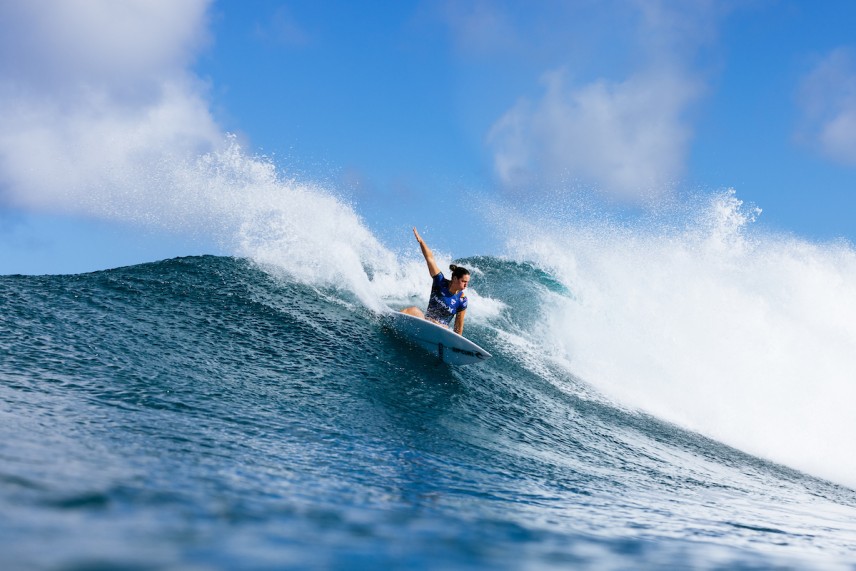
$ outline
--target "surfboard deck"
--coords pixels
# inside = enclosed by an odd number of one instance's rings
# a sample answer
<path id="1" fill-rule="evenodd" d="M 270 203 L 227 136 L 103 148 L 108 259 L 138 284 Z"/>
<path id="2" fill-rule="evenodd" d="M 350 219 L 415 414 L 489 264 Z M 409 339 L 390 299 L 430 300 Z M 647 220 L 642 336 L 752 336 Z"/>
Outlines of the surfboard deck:
<path id="1" fill-rule="evenodd" d="M 403 337 L 438 357 L 441 361 L 450 365 L 466 365 L 480 362 L 490 358 L 491 354 L 473 342 L 449 329 L 425 319 L 398 312 L 389 315 L 392 328 Z"/>

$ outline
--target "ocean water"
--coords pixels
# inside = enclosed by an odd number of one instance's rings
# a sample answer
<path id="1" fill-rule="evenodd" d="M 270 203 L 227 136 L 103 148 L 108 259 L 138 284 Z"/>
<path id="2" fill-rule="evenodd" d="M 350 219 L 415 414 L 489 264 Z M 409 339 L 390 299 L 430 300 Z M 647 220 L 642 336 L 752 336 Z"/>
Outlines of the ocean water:
<path id="1" fill-rule="evenodd" d="M 381 312 L 370 308 L 348 287 L 313 284 L 251 259 L 207 256 L 173 259 L 79 276 L 0 276 L 0 563 L 4 569 L 854 569 L 856 558 L 856 493 L 853 489 L 748 453 L 614 400 L 569 370 L 561 358 L 543 356 L 531 331 L 540 320 L 520 308 L 523 295 L 580 304 L 578 296 L 553 274 L 533 264 L 487 256 L 461 260 L 473 270 L 473 315 L 465 333 L 496 355 L 490 362 L 451 369 L 389 332 Z M 388 289 L 379 299 L 401 306 L 411 294 Z"/>
<path id="2" fill-rule="evenodd" d="M 78 204 L 84 214 L 203 236 L 220 244 L 227 256 L 186 257 L 80 275 L 0 276 L 0 570 L 173 569 L 856 569 L 856 287 L 856 250 L 850 243 L 818 243 L 757 229 L 757 213 L 730 190 L 683 202 L 633 221 L 566 203 L 564 212 L 510 212 L 503 204 L 482 205 L 504 243 L 503 253 L 457 260 L 472 270 L 466 334 L 495 356 L 480 365 L 451 368 L 391 333 L 384 313 L 427 301 L 429 279 L 411 237 L 390 250 L 349 204 L 324 188 L 283 177 L 269 161 L 247 156 L 233 142 L 221 151 L 188 163 L 162 164 L 133 184 L 107 186 Z M 441 266 L 453 257 L 436 250 Z"/>

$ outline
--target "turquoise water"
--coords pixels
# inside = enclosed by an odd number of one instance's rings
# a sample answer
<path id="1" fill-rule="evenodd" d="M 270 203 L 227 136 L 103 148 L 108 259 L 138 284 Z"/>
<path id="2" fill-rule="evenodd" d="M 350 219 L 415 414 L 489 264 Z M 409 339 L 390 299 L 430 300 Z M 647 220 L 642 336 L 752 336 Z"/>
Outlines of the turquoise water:
<path id="1" fill-rule="evenodd" d="M 76 276 L 0 276 L 0 568 L 14 569 L 856 569 L 856 491 L 747 454 L 648 415 L 615 404 L 549 359 L 534 363 L 510 348 L 516 333 L 532 326 L 533 315 L 523 309 L 529 295 L 573 296 L 549 273 L 524 264 L 483 257 L 464 261 L 473 268 L 479 294 L 507 308 L 493 321 L 470 320 L 465 333 L 495 356 L 477 367 L 449 368 L 389 332 L 382 319 L 345 289 L 307 284 L 236 258 L 190 257 Z"/>

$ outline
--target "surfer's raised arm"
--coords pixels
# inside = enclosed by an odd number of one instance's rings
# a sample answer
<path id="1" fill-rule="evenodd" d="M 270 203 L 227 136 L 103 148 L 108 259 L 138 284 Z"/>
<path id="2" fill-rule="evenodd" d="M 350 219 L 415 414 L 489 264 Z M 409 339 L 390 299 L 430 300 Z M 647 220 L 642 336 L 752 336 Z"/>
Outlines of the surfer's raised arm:
<path id="1" fill-rule="evenodd" d="M 420 246 L 423 255 L 426 261 L 430 275 L 432 278 L 441 272 L 434 259 L 433 253 L 421 237 L 414 226 L 413 232 Z"/>

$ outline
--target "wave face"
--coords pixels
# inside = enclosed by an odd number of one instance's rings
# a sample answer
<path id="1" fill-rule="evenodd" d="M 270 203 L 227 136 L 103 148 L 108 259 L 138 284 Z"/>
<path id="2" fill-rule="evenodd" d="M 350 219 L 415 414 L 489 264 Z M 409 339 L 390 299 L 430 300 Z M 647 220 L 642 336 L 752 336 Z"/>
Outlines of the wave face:
<path id="1" fill-rule="evenodd" d="M 447 368 L 395 336 L 385 326 L 383 308 L 423 301 L 428 289 L 423 263 L 399 261 L 372 240 L 370 233 L 356 242 L 367 255 L 342 253 L 339 275 L 307 263 L 291 269 L 276 257 L 289 253 L 286 242 L 244 241 L 248 257 L 191 257 L 74 276 L 0 276 L 0 561 L 6 569 L 152 568 L 540 569 L 850 569 L 856 555 L 856 491 L 813 474 L 771 444 L 792 438 L 807 440 L 853 428 L 838 424 L 837 407 L 816 427 L 796 416 L 799 432 L 774 416 L 782 400 L 800 396 L 824 409 L 822 390 L 836 391 L 841 366 L 840 346 L 794 341 L 796 323 L 808 324 L 799 301 L 826 286 L 824 280 L 837 267 L 814 254 L 794 257 L 794 246 L 767 262 L 772 274 L 752 274 L 744 268 L 776 252 L 773 243 L 738 250 L 732 242 L 727 257 L 708 239 L 668 247 L 643 235 L 627 235 L 620 243 L 583 235 L 564 235 L 572 250 L 546 227 L 511 245 L 517 254 L 501 259 L 484 256 L 462 260 L 474 272 L 467 335 L 496 357 L 475 367 Z M 744 346 L 761 327 L 780 363 L 763 371 Z M 781 314 L 761 301 L 775 286 L 801 284 L 803 290 L 781 289 L 789 305 Z M 731 352 L 706 353 L 725 337 L 735 336 Z M 691 309 L 712 292 L 720 296 L 713 307 Z M 852 265 L 852 252 L 842 245 L 837 261 Z M 818 315 L 816 332 L 839 322 Z M 836 479 L 827 461 L 816 475 Z M 817 446 L 842 446 L 843 440 L 816 442 Z M 799 360 L 811 352 L 814 369 Z"/>

